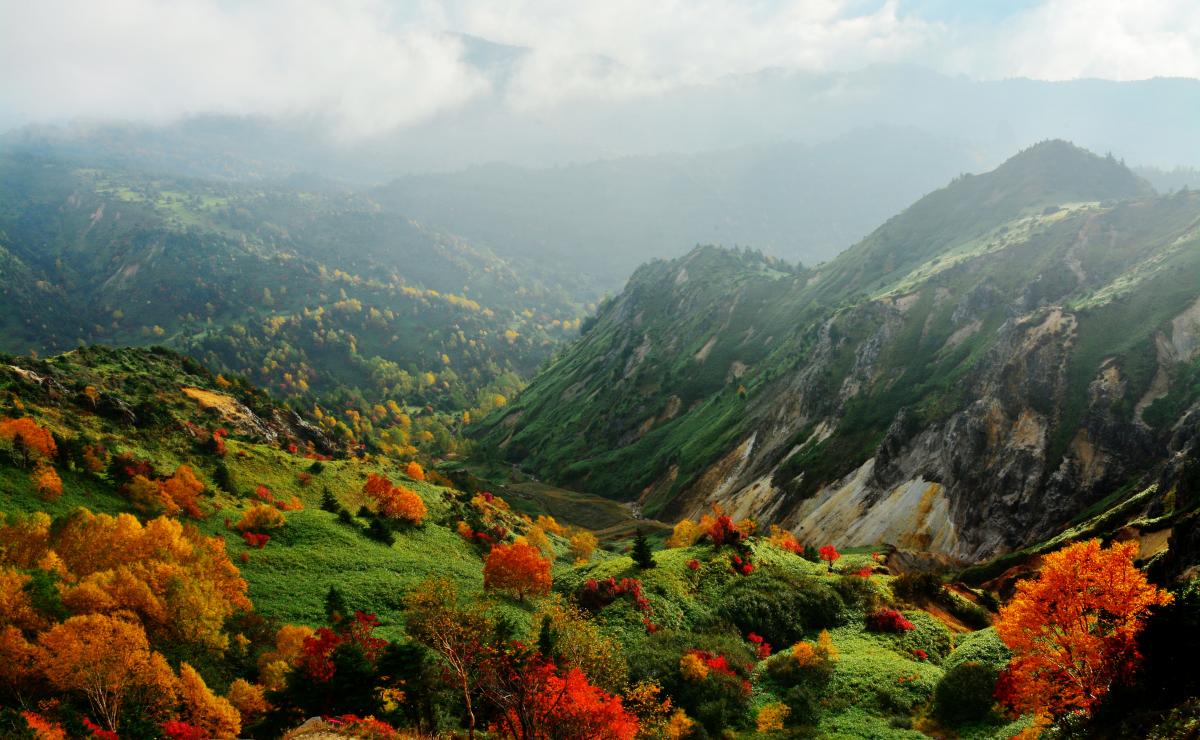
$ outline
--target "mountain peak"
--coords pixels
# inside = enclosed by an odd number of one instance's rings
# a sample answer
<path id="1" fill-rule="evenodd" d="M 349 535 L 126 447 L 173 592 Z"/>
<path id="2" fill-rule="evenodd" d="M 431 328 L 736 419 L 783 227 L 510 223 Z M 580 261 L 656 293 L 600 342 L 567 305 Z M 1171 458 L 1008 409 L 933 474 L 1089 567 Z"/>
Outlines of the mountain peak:
<path id="1" fill-rule="evenodd" d="M 1017 185 L 1034 186 L 1042 197 L 1050 199 L 1079 194 L 1082 200 L 1103 200 L 1145 196 L 1153 193 L 1151 186 L 1110 154 L 1101 156 L 1061 139 L 1052 139 L 1037 143 L 1019 152 L 987 175 L 1001 185 L 1010 187 Z"/>

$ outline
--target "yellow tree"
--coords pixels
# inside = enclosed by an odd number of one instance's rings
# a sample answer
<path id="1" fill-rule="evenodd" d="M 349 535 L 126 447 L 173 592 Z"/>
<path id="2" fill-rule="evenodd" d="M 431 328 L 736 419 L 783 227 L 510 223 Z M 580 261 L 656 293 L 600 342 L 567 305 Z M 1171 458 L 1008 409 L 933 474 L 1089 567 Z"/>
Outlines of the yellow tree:
<path id="1" fill-rule="evenodd" d="M 1039 578 L 1019 582 L 1013 599 L 1000 611 L 995 627 L 998 635 L 1014 654 L 1001 681 L 1000 698 L 1017 710 L 1053 719 L 1077 711 L 1087 713 L 1105 695 L 1114 681 L 1132 671 L 1139 658 L 1135 641 L 1150 607 L 1169 603 L 1171 595 L 1152 585 L 1132 563 L 1139 547 L 1135 542 L 1119 543 L 1103 549 L 1097 539 L 1073 544 L 1045 557 Z"/>
<path id="2" fill-rule="evenodd" d="M 174 704 L 176 680 L 162 655 L 151 651 L 144 630 L 136 623 L 100 614 L 73 617 L 41 634 L 38 639 L 40 670 L 51 683 L 60 690 L 83 695 L 98 718 L 110 730 L 115 732 L 125 703 L 135 697 L 160 705 Z"/>
<path id="3" fill-rule="evenodd" d="M 469 738 L 475 737 L 476 719 L 472 697 L 483 675 L 488 653 L 486 648 L 495 628 L 484 609 L 477 603 L 468 608 L 459 606 L 457 589 L 449 579 L 432 579 L 424 582 L 405 598 L 406 614 L 406 629 L 409 635 L 441 656 L 462 695 L 467 715 Z"/>
<path id="4" fill-rule="evenodd" d="M 571 535 L 569 542 L 572 554 L 573 554 L 577 563 L 583 563 L 590 560 L 598 544 L 598 539 L 594 534 L 586 530 L 579 530 Z"/>
<path id="5" fill-rule="evenodd" d="M 241 721 L 239 711 L 226 699 L 213 694 L 197 671 L 189 664 L 185 662 L 180 664 L 179 675 L 179 694 L 189 723 L 203 731 L 206 737 L 221 738 L 237 737 L 241 729 Z"/>

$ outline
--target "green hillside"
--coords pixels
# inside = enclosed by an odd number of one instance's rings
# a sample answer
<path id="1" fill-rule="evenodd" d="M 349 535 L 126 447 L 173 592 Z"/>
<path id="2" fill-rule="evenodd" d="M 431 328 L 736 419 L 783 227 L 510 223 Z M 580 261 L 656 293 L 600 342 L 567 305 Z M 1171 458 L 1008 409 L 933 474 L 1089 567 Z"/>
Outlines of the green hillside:
<path id="1" fill-rule="evenodd" d="M 124 345 L 162 344 L 183 350 L 219 371 L 240 375 L 302 405 L 319 402 L 359 438 L 371 436 L 361 423 L 389 424 L 371 414 L 391 401 L 403 408 L 457 412 L 494 407 L 494 397 L 511 395 L 563 337 L 574 335 L 578 309 L 563 289 L 523 274 L 489 251 L 448 234 L 432 231 L 373 201 L 315 179 L 252 185 L 150 176 L 130 171 L 81 168 L 30 154 L 8 153 L 0 157 L 0 343 L 7 351 L 53 353 L 96 342 Z M 433 428 L 445 452 L 447 431 Z"/>
<path id="2" fill-rule="evenodd" d="M 1147 476 L 1179 447 L 1172 428 L 1200 400 L 1191 376 L 1200 356 L 1192 339 L 1200 287 L 1200 197 L 1189 192 L 1159 197 L 1121 165 L 1057 141 L 1024 151 L 990 174 L 963 178 L 928 196 L 825 266 L 799 270 L 753 253 L 700 247 L 682 259 L 649 263 L 585 325 L 586 335 L 569 348 L 508 407 L 490 417 L 480 437 L 499 455 L 554 483 L 640 504 L 647 513 L 669 518 L 698 511 L 714 498 L 737 512 L 787 524 L 802 536 L 854 545 L 881 541 L 973 560 L 1050 537 L 1084 509 Z M 886 505 L 854 531 L 850 525 L 883 500 L 906 511 L 909 490 L 932 497 L 925 519 L 897 521 Z"/>
<path id="3" fill-rule="evenodd" d="M 86 348 L 44 360 L 0 357 L 0 418 L 29 418 L 52 432 L 59 446 L 52 464 L 62 477 L 62 494 L 48 499 L 34 491 L 26 469 L 10 454 L 0 455 L 0 522 L 18 524 L 35 511 L 52 516 L 51 531 L 77 520 L 79 507 L 105 514 L 129 513 L 146 522 L 158 514 L 135 498 L 127 470 L 133 466 L 152 478 L 166 478 L 181 465 L 190 465 L 203 485 L 199 519 L 182 520 L 221 543 L 245 580 L 256 619 L 267 620 L 252 633 L 246 615 L 227 622 L 227 635 L 249 640 L 250 659 L 231 649 L 206 652 L 180 643 L 155 641 L 177 667 L 180 659 L 198 667 L 209 687 L 223 695 L 235 679 L 259 680 L 253 656 L 269 649 L 272 632 L 284 623 L 319 626 L 326 623 L 326 594 L 335 587 L 350 607 L 378 615 L 377 637 L 404 643 L 407 595 L 430 577 L 449 579 L 460 594 L 483 609 L 482 551 L 455 530 L 483 501 L 445 486 L 414 479 L 385 460 L 349 459 L 321 432 L 248 386 L 229 386 L 194 361 L 158 347 L 146 350 Z M 961 621 L 892 595 L 890 575 L 867 554 L 846 554 L 834 574 L 762 537 L 734 550 L 756 565 L 751 576 L 732 571 L 729 549 L 702 543 L 656 553 L 657 568 L 641 571 L 628 556 L 600 550 L 583 562 L 575 561 L 565 537 L 550 533 L 555 597 L 523 601 L 491 595 L 486 608 L 518 635 L 535 634 L 541 612 L 564 599 L 584 605 L 588 628 L 614 645 L 612 691 L 652 678 L 698 725 L 750 735 L 763 707 L 792 706 L 789 726 L 826 736 L 920 737 L 913 723 L 935 726 L 927 714 L 940 680 L 955 659 L 954 648 L 996 643 L 987 631 L 969 634 Z M 395 528 L 391 545 L 371 538 L 369 512 L 335 514 L 330 507 L 356 511 L 369 501 L 362 488 L 369 474 L 385 475 L 418 493 L 428 510 L 421 525 Z M 264 500 L 262 486 L 280 503 L 296 496 L 303 507 L 285 506 L 285 522 L 262 548 L 244 543 L 230 524 Z M 693 649 L 726 654 L 737 680 L 727 686 L 713 679 L 711 696 L 697 692 L 679 672 L 679 661 Z M 791 642 L 816 639 L 827 628 L 839 655 L 812 682 L 788 670 Z M 893 603 L 903 606 L 916 631 L 898 636 L 869 632 L 862 626 L 866 612 Z M 607 606 L 589 606 L 589 582 L 639 578 L 644 608 L 622 597 Z M 969 726 L 970 737 L 1001 737 L 1023 725 L 990 714 Z M 531 519 L 496 509 L 513 536 L 531 534 Z M 777 658 L 754 658 L 753 631 L 776 645 Z M 285 715 L 268 716 L 252 735 L 271 738 Z M 222 453 L 211 442 L 216 428 L 228 430 Z M 131 723 L 121 737 L 151 737 Z M 19 554 L 0 545 L 0 563 Z M 453 714 L 437 720 L 453 727 Z M 402 710 L 387 716 L 402 723 Z M 874 575 L 855 575 L 865 566 Z"/>

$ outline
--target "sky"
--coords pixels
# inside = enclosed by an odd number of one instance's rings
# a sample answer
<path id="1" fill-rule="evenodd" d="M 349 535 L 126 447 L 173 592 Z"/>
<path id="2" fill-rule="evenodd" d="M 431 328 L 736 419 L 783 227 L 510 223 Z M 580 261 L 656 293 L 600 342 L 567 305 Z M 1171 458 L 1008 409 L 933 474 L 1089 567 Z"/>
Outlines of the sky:
<path id="1" fill-rule="evenodd" d="M 629 99 L 773 68 L 835 73 L 877 64 L 915 65 L 976 79 L 1023 77 L 1046 80 L 1089 78 L 1136 80 L 1159 76 L 1200 77 L 1200 4 L 1190 0 L 771 0 L 491 0 L 355 0 L 333 3 L 322 0 L 0 0 L 0 129 L 33 122 L 112 120 L 167 122 L 199 113 L 311 118 L 347 139 L 376 135 L 444 115 L 469 115 L 475 102 L 488 98 L 513 109 L 537 112 L 584 100 Z M 523 49 L 502 78 L 472 62 L 472 42 L 463 35 Z"/>

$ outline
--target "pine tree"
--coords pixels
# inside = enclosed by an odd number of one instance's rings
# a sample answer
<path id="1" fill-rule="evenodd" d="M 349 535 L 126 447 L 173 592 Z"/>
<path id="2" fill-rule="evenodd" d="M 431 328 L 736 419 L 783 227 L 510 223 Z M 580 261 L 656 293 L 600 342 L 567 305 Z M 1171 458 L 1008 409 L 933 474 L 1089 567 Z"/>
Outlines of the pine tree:
<path id="1" fill-rule="evenodd" d="M 332 513 L 337 513 L 341 507 L 340 503 L 327 487 L 324 487 L 322 493 L 322 497 L 320 506 L 322 510 Z"/>
<path id="2" fill-rule="evenodd" d="M 648 569 L 656 566 L 650 544 L 643 532 L 639 529 L 636 534 L 632 554 L 633 560 L 639 569 Z"/>
<path id="3" fill-rule="evenodd" d="M 542 619 L 538 640 L 538 649 L 542 656 L 553 659 L 555 656 L 555 635 L 551 625 L 551 620 L 549 615 L 545 615 Z"/>
<path id="4" fill-rule="evenodd" d="M 325 610 L 327 618 L 330 624 L 337 625 L 351 615 L 349 608 L 344 596 L 336 586 L 331 586 L 325 598 Z"/>

